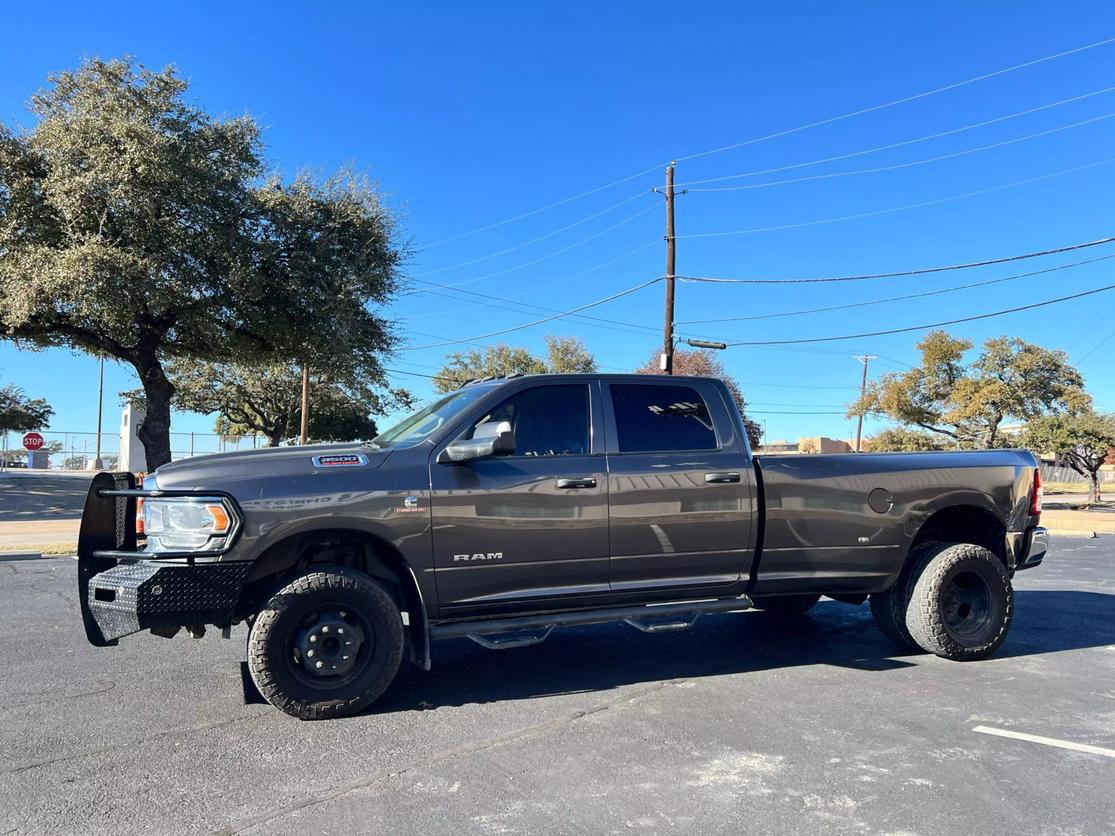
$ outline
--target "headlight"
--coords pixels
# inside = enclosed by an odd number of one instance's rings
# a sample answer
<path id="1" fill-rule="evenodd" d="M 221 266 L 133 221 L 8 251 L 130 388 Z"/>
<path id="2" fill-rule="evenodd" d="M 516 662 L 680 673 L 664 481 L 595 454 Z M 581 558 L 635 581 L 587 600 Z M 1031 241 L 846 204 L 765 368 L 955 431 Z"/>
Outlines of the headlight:
<path id="1" fill-rule="evenodd" d="M 144 531 L 147 537 L 146 552 L 205 551 L 220 551 L 226 547 L 234 526 L 234 518 L 227 503 L 223 499 L 212 497 L 150 497 L 145 499 L 141 511 Z"/>

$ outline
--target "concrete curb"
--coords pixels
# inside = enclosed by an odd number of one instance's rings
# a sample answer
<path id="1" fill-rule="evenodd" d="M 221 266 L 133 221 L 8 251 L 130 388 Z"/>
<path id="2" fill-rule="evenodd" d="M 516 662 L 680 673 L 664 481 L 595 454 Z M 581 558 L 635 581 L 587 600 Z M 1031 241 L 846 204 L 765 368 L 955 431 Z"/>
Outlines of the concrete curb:
<path id="1" fill-rule="evenodd" d="M 12 552 L 0 552 L 0 562 L 28 560 L 35 560 L 43 558 L 41 552 L 37 551 L 16 551 Z"/>
<path id="2" fill-rule="evenodd" d="M 1098 538 L 1097 532 L 1085 529 L 1049 529 L 1050 536 L 1078 537 L 1081 538 Z"/>

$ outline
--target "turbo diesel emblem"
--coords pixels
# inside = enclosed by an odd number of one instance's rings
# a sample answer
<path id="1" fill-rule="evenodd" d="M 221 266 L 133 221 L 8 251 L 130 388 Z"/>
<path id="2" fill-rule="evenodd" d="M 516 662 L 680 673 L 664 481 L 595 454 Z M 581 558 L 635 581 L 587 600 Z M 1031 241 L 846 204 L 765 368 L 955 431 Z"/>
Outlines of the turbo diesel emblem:
<path id="1" fill-rule="evenodd" d="M 503 552 L 487 553 L 459 554 L 453 554 L 453 562 L 464 561 L 502 560 L 503 556 Z"/>

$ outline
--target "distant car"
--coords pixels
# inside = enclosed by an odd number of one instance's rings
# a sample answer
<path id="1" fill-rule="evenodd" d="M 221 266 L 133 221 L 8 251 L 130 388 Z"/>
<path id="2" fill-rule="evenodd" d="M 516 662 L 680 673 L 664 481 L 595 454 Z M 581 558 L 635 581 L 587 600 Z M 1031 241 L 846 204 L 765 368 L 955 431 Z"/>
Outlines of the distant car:
<path id="1" fill-rule="evenodd" d="M 7 468 L 20 469 L 26 469 L 27 465 L 25 461 L 21 460 L 10 460 L 4 463 Z"/>

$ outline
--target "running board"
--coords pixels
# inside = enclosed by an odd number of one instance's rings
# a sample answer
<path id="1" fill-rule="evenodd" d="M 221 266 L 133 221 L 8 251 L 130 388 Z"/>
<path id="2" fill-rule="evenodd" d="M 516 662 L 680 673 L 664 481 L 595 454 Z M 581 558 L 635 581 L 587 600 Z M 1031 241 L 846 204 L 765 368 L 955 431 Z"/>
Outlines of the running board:
<path id="1" fill-rule="evenodd" d="M 505 649 L 536 644 L 545 640 L 554 628 L 622 622 L 648 633 L 655 633 L 687 629 L 703 614 L 741 611 L 752 608 L 753 604 L 749 597 L 743 596 L 738 598 L 720 599 L 563 612 L 526 616 L 432 624 L 430 628 L 430 639 L 469 638 L 489 649 Z"/>

